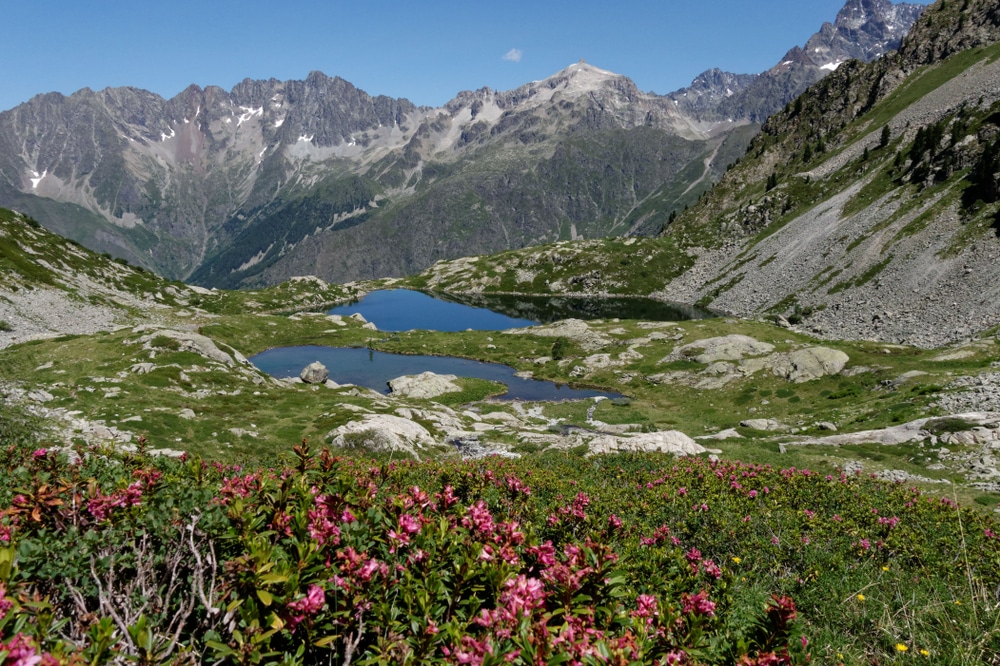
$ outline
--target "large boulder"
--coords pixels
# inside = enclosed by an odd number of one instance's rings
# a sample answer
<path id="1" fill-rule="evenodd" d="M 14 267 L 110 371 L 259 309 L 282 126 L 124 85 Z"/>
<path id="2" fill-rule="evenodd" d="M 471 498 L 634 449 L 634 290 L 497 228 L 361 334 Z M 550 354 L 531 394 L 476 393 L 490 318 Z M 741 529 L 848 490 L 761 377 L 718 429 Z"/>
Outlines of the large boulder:
<path id="1" fill-rule="evenodd" d="M 707 365 L 720 361 L 738 361 L 749 356 L 761 356 L 770 353 L 774 350 L 774 346 L 745 335 L 735 334 L 725 336 L 698 340 L 682 346 L 675 349 L 668 359 L 673 360 L 688 358 Z"/>
<path id="2" fill-rule="evenodd" d="M 741 369 L 747 376 L 763 370 L 770 370 L 775 376 L 782 377 L 796 383 L 801 383 L 829 375 L 839 374 L 850 360 L 847 354 L 841 351 L 823 347 L 814 346 L 785 353 L 776 353 L 765 357 L 745 359 L 739 363 Z"/>
<path id="3" fill-rule="evenodd" d="M 356 421 L 352 421 L 333 430 L 327 436 L 333 446 L 345 448 L 364 448 L 373 452 L 401 451 L 417 456 L 417 449 L 434 444 L 434 439 L 426 428 L 412 420 L 393 415 L 383 414 L 369 414 Z"/>
<path id="4" fill-rule="evenodd" d="M 304 383 L 311 384 L 324 384 L 327 380 L 329 376 L 328 370 L 322 363 L 315 361 L 304 368 L 301 372 L 299 376 Z"/>
<path id="5" fill-rule="evenodd" d="M 441 375 L 429 371 L 414 375 L 408 375 L 395 378 L 388 382 L 392 395 L 421 399 L 431 399 L 447 393 L 462 391 L 461 387 L 456 384 L 457 376 L 453 375 Z"/>
<path id="6" fill-rule="evenodd" d="M 705 453 L 706 449 L 682 432 L 674 430 L 648 433 L 639 433 L 628 435 L 601 435 L 589 441 L 590 454 L 634 452 L 655 452 L 668 453 L 678 456 L 690 456 Z"/>
<path id="7" fill-rule="evenodd" d="M 773 418 L 766 419 L 762 417 L 757 419 L 749 419 L 741 421 L 739 426 L 746 428 L 759 431 L 786 431 L 790 428 Z"/>
<path id="8" fill-rule="evenodd" d="M 782 374 L 788 379 L 794 382 L 799 383 L 829 375 L 839 374 L 850 360 L 847 354 L 841 351 L 823 347 L 810 347 L 789 353 L 787 356 L 789 363 L 788 367 L 775 366 L 775 374 Z"/>

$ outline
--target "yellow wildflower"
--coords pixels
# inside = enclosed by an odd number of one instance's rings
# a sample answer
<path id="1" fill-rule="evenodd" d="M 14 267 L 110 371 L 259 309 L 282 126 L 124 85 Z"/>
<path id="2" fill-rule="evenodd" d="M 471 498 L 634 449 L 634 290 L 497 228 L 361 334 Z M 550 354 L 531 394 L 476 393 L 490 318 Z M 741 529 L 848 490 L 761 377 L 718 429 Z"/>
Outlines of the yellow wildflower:
<path id="1" fill-rule="evenodd" d="M 930 652 L 928 650 L 924 649 L 920 649 L 919 652 L 922 656 L 930 656 Z"/>
<path id="2" fill-rule="evenodd" d="M 857 594 L 856 597 L 857 600 L 862 602 L 865 601 L 865 596 L 862 594 Z"/>
<path id="3" fill-rule="evenodd" d="M 741 559 L 740 557 L 736 556 L 735 555 L 732 559 L 733 562 L 737 564 L 740 564 L 742 560 Z"/>
<path id="4" fill-rule="evenodd" d="M 897 651 L 901 652 L 905 652 L 909 649 L 908 648 L 905 644 L 899 643 L 897 643 L 895 647 Z"/>

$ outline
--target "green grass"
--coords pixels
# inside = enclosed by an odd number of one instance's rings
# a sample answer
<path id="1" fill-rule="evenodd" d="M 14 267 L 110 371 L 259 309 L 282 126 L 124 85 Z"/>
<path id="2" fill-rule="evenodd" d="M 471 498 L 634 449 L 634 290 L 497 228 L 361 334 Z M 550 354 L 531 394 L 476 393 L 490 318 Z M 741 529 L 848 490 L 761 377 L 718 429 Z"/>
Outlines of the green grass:
<path id="1" fill-rule="evenodd" d="M 832 421 L 842 431 L 878 428 L 937 414 L 932 403 L 956 375 L 981 373 L 1000 358 L 1000 345 L 976 346 L 970 359 L 930 363 L 939 352 L 867 342 L 816 341 L 809 336 L 761 322 L 713 319 L 678 322 L 670 326 L 669 335 L 649 339 L 650 329 L 628 320 L 591 323 L 591 328 L 609 340 L 602 349 L 586 350 L 572 340 L 560 351 L 564 359 L 535 364 L 537 357 L 551 356 L 556 339 L 529 332 L 519 335 L 483 331 L 386 333 L 363 328 L 359 322 L 317 314 L 289 316 L 245 313 L 201 318 L 200 332 L 249 356 L 272 347 L 296 344 L 367 347 L 389 352 L 450 355 L 509 365 L 550 381 L 595 387 L 623 393 L 629 400 L 598 403 L 592 418 L 613 425 L 630 425 L 633 431 L 677 429 L 693 437 L 735 427 L 746 418 L 774 418 L 804 433 L 821 434 L 813 428 L 817 422 Z M 357 418 L 357 408 L 387 414 L 402 406 L 419 412 L 450 407 L 460 411 L 472 406 L 483 414 L 501 410 L 523 418 L 511 405 L 488 402 L 501 388 L 487 381 L 462 379 L 462 391 L 428 401 L 377 398 L 343 389 L 279 386 L 258 375 L 256 381 L 181 348 L 171 336 L 153 334 L 146 348 L 136 342 L 142 334 L 127 331 L 36 341 L 0 351 L 0 379 L 46 388 L 56 398 L 47 406 L 79 411 L 88 418 L 147 436 L 152 446 L 187 450 L 215 460 L 269 460 L 292 441 L 322 442 L 333 429 Z M 707 367 L 690 359 L 664 361 L 678 347 L 694 340 L 739 333 L 774 345 L 776 354 L 817 343 L 847 352 L 851 367 L 864 366 L 870 369 L 852 377 L 828 377 L 795 385 L 764 370 L 715 390 L 692 387 Z M 822 455 L 805 447 L 792 447 L 782 455 L 771 434 L 743 431 L 747 439 L 712 443 L 724 456 L 785 465 L 823 465 Z M 549 424 L 586 426 L 592 401 L 540 404 L 542 419 L 524 419 L 542 430 Z M 522 444 L 516 432 L 500 427 L 482 434 L 483 440 L 517 448 Z M 574 375 L 588 355 L 609 353 L 614 365 Z M 886 388 L 896 377 L 913 369 L 929 373 L 900 388 Z M 135 374 L 130 367 L 150 361 L 158 367 L 148 374 Z M 679 380 L 655 381 L 650 377 L 679 372 Z M 618 358 L 638 341 L 637 354 Z M 188 409 L 196 414 L 193 420 L 179 416 Z M 449 455 L 442 450 L 427 455 Z"/>

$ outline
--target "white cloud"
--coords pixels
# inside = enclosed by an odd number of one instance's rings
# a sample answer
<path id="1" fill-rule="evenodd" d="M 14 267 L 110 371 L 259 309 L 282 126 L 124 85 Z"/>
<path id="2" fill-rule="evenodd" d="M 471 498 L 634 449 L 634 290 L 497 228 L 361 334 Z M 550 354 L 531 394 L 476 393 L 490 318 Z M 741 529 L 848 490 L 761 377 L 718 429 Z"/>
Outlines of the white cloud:
<path id="1" fill-rule="evenodd" d="M 509 62 L 520 62 L 524 53 L 519 49 L 513 48 L 504 55 L 502 59 Z"/>

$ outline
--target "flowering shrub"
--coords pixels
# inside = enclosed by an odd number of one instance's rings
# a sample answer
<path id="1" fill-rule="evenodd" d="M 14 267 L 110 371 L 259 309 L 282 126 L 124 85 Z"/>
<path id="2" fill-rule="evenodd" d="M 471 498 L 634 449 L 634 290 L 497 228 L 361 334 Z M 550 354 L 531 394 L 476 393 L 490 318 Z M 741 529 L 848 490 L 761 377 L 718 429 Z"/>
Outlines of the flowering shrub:
<path id="1" fill-rule="evenodd" d="M 193 460 L 156 460 L 89 451 L 76 466 L 57 454 L 12 445 L 0 465 L 0 564 L 0 662 L 5 663 L 143 662 L 536 664 L 723 663 L 758 664 L 834 663 L 836 659 L 887 662 L 901 658 L 897 643 L 948 660 L 987 661 L 998 654 L 997 609 L 986 593 L 1000 587 L 1000 530 L 995 524 L 914 489 L 852 476 L 821 477 L 807 471 L 653 456 L 602 457 L 579 463 L 558 460 L 383 464 L 311 453 L 303 444 L 287 468 L 250 470 Z M 886 626 L 884 618 L 909 612 L 909 625 Z M 882 628 L 873 644 L 873 622 Z"/>

